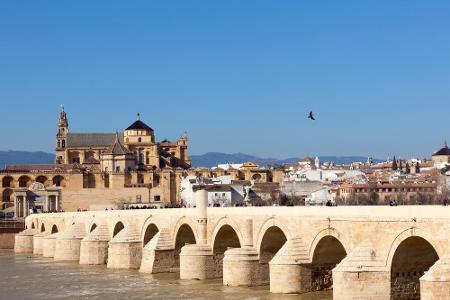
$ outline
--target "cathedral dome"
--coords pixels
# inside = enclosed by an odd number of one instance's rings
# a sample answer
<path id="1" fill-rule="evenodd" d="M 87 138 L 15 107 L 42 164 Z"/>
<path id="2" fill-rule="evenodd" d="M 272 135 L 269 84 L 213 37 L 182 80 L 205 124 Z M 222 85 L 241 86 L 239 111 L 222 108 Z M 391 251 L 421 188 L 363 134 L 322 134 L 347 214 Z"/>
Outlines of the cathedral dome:
<path id="1" fill-rule="evenodd" d="M 448 147 L 447 142 L 445 142 L 444 147 L 439 150 L 440 151 L 435 152 L 432 156 L 450 156 L 450 149 Z"/>

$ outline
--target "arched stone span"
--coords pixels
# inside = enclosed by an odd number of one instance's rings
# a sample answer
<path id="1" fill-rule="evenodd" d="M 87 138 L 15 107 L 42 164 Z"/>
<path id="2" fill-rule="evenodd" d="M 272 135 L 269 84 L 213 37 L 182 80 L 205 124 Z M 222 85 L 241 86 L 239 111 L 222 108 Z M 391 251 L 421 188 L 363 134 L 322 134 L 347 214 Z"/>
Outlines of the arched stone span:
<path id="1" fill-rule="evenodd" d="M 417 236 L 410 236 L 402 241 L 396 249 L 392 258 L 391 271 L 391 299 L 420 299 L 420 277 L 422 277 L 439 258 L 439 257 L 435 249 L 428 241 L 421 237 Z"/>
<path id="2" fill-rule="evenodd" d="M 210 243 L 212 248 L 214 248 L 214 242 L 219 231 L 224 225 L 229 225 L 237 235 L 239 242 L 240 245 L 244 244 L 243 243 L 243 236 L 240 230 L 239 229 L 238 223 L 232 219 L 228 217 L 224 217 L 220 219 L 219 219 L 216 224 L 214 228 L 213 232 L 210 236 Z"/>
<path id="3" fill-rule="evenodd" d="M 309 256 L 311 261 L 313 260 L 314 252 L 317 247 L 318 243 L 322 240 L 322 238 L 329 236 L 336 238 L 343 247 L 346 253 L 350 253 L 351 248 L 350 247 L 350 243 L 344 235 L 335 228 L 331 227 L 330 228 L 326 228 L 319 231 L 313 239 L 309 248 Z"/>
<path id="4" fill-rule="evenodd" d="M 261 242 L 260 247 L 258 248 L 260 260 L 260 264 L 268 264 L 279 250 L 284 244 L 287 240 L 287 238 L 283 231 L 279 227 L 275 226 L 270 226 L 264 233 Z"/>
<path id="5" fill-rule="evenodd" d="M 270 282 L 270 274 L 269 263 L 276 254 L 287 241 L 287 237 L 283 231 L 279 227 L 275 226 L 271 226 L 265 230 L 262 236 L 259 248 L 257 248 L 259 255 L 259 276 L 263 282 Z"/>
<path id="6" fill-rule="evenodd" d="M 287 226 L 282 222 L 276 218 L 272 217 L 265 221 L 262 225 L 258 231 L 257 236 L 256 249 L 260 250 L 264 235 L 270 227 L 275 227 L 281 230 L 286 238 L 288 240 L 292 239 L 292 236 Z"/>
<path id="7" fill-rule="evenodd" d="M 176 240 L 178 233 L 180 229 L 183 225 L 187 225 L 192 229 L 196 242 L 198 239 L 196 227 L 196 223 L 192 219 L 185 217 L 183 217 L 179 219 L 174 227 L 174 229 L 172 232 L 172 242 L 175 247 L 176 243 Z"/>
<path id="8" fill-rule="evenodd" d="M 225 251 L 229 248 L 240 248 L 242 244 L 239 238 L 237 233 L 233 227 L 227 224 L 223 224 L 218 230 L 217 233 L 214 237 L 214 240 L 212 241 L 213 259 L 214 264 L 215 268 L 215 272 L 214 277 L 218 278 L 223 276 L 223 260 Z"/>
<path id="9" fill-rule="evenodd" d="M 185 223 L 179 227 L 175 236 L 174 251 L 175 266 L 179 268 L 180 262 L 180 258 L 179 258 L 181 250 L 181 248 L 187 244 L 195 244 L 197 239 L 194 233 L 195 232 L 191 226 Z"/>
<path id="10" fill-rule="evenodd" d="M 141 241 L 144 243 L 145 235 L 145 233 L 149 225 L 153 224 L 158 228 L 158 232 L 162 227 L 158 221 L 152 216 L 151 216 L 147 218 L 146 218 L 142 225 L 140 232 Z"/>
<path id="11" fill-rule="evenodd" d="M 114 238 L 119 232 L 125 228 L 124 224 L 120 221 L 118 221 L 115 225 L 113 230 L 112 237 Z"/>
<path id="12" fill-rule="evenodd" d="M 51 234 L 57 233 L 58 232 L 58 228 L 56 224 L 55 223 L 52 227 L 51 232 Z"/>
<path id="13" fill-rule="evenodd" d="M 43 222 L 41 225 L 40 232 L 45 232 L 45 226 Z"/>
<path id="14" fill-rule="evenodd" d="M 446 246 L 436 240 L 434 236 L 427 231 L 423 229 L 419 228 L 412 228 L 410 227 L 400 232 L 395 238 L 390 247 L 388 255 L 386 259 L 386 266 L 387 270 L 390 270 L 392 263 L 393 258 L 396 250 L 403 241 L 410 237 L 420 237 L 430 243 L 437 253 L 439 257 L 443 256 L 446 250 Z"/>
<path id="15" fill-rule="evenodd" d="M 341 242 L 335 237 L 331 235 L 326 235 L 319 240 L 314 249 L 311 261 L 311 287 L 312 291 L 318 291 L 332 288 L 333 284 L 332 275 L 332 269 L 346 257 L 347 253 Z"/>
<path id="16" fill-rule="evenodd" d="M 142 240 L 142 245 L 144 248 L 159 231 L 159 229 L 156 225 L 155 223 L 149 223 L 145 229 Z"/>

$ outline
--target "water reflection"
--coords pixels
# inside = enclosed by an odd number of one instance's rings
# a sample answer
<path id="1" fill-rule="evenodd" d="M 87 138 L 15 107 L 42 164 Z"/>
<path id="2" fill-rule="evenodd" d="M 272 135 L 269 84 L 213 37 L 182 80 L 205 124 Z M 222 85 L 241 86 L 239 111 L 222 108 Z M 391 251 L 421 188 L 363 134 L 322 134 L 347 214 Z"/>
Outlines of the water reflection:
<path id="1" fill-rule="evenodd" d="M 134 270 L 114 270 L 106 269 L 106 266 L 87 266 L 66 262 L 55 262 L 51 259 L 28 255 L 17 255 L 9 251 L 2 251 L 0 255 L 0 299 L 125 299 L 253 299 L 294 299 L 307 300 L 332 299 L 331 292 L 310 293 L 303 295 L 281 295 L 269 294 L 269 286 L 250 288 L 223 287 L 221 279 L 201 281 L 179 280 L 177 274 L 160 274 L 154 275 L 142 274 Z"/>

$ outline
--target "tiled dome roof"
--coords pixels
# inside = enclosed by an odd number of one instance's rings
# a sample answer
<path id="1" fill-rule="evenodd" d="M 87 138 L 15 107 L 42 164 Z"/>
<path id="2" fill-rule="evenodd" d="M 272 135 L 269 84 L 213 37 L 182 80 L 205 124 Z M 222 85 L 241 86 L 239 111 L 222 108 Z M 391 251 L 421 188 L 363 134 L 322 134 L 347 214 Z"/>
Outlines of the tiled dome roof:
<path id="1" fill-rule="evenodd" d="M 435 152 L 432 156 L 450 156 L 450 148 L 449 150 L 448 146 L 446 141 L 444 147 L 439 150 L 440 151 Z"/>

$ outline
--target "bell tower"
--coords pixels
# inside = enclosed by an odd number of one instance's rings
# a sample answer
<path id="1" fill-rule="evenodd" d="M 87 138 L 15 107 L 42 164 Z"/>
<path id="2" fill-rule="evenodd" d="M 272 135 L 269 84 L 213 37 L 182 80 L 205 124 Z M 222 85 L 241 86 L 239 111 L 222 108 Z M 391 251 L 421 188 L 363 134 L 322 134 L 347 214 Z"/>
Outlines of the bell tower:
<path id="1" fill-rule="evenodd" d="M 66 151 L 67 137 L 69 132 L 69 128 L 67 116 L 66 112 L 64 111 L 64 107 L 62 104 L 59 118 L 58 122 L 56 138 L 56 154 L 55 163 L 58 164 L 65 164 L 67 163 L 66 158 Z"/>

